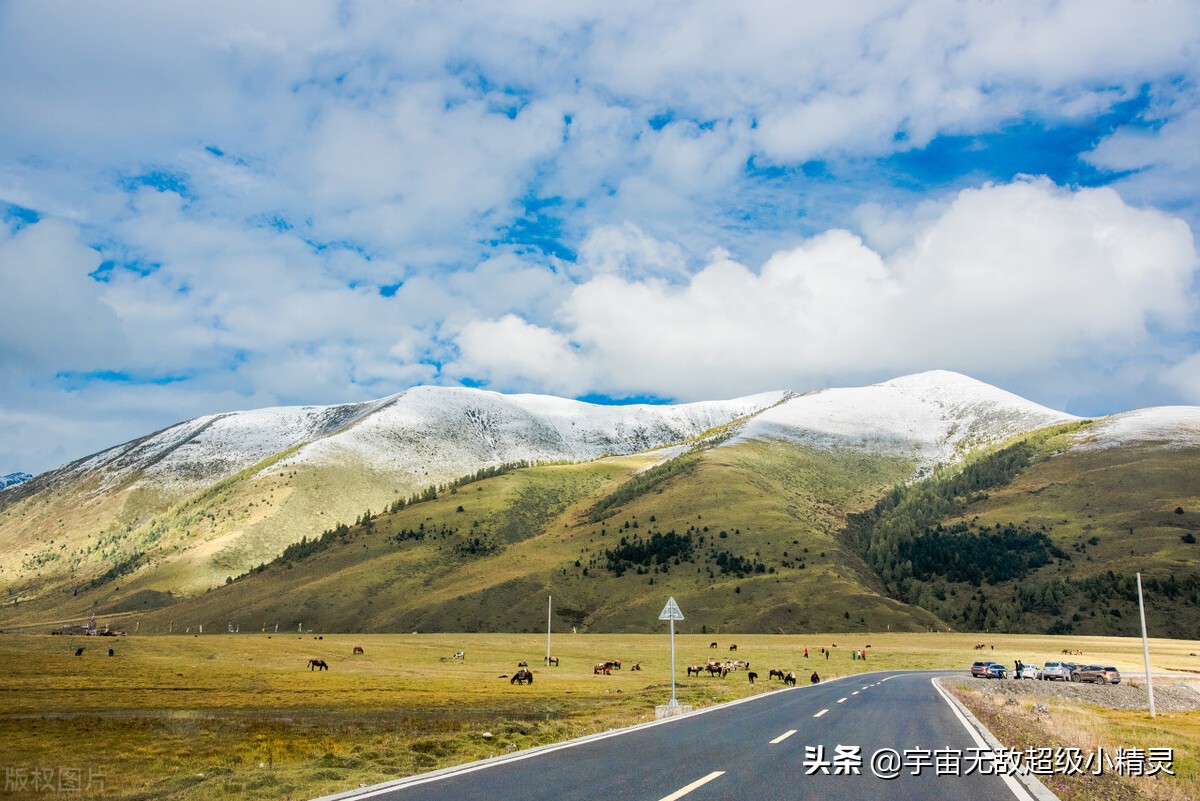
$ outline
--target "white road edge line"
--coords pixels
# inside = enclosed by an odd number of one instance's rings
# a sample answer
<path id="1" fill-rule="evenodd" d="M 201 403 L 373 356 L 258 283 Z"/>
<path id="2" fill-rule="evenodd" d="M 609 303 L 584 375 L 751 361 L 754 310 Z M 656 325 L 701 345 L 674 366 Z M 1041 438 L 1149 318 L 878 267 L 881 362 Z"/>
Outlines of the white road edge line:
<path id="1" fill-rule="evenodd" d="M 791 736 L 797 732 L 797 730 L 793 729 L 787 731 L 781 735 L 770 741 L 769 740 L 769 744 L 777 744 L 781 742 Z"/>
<path id="2" fill-rule="evenodd" d="M 660 801 L 675 801 L 694 790 L 723 775 L 725 771 L 714 771 L 667 796 L 663 797 Z"/>
<path id="3" fill-rule="evenodd" d="M 993 746 L 988 744 L 976 729 L 960 711 L 959 706 L 939 684 L 936 677 L 930 681 L 937 692 L 941 695 L 978 747 L 987 750 L 992 750 Z M 1019 801 L 1034 801 L 1033 795 L 1014 777 L 1010 775 L 1001 775 L 1000 777 Z"/>
<path id="4" fill-rule="evenodd" d="M 814 718 L 818 718 L 822 716 L 828 712 L 828 708 L 826 708 L 813 715 Z"/>

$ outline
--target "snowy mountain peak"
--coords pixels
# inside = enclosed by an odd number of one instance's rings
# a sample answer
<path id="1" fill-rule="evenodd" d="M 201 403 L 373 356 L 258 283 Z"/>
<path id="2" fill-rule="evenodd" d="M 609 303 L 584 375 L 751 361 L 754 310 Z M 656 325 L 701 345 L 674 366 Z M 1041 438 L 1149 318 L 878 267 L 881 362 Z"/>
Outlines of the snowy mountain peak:
<path id="1" fill-rule="evenodd" d="M 24 472 L 16 472 L 0 476 L 0 489 L 6 488 L 12 486 L 23 483 L 33 478 L 33 476 Z"/>
<path id="2" fill-rule="evenodd" d="M 1079 447 L 1083 449 L 1101 449 L 1141 443 L 1163 444 L 1172 447 L 1200 447 L 1200 407 L 1189 406 L 1185 407 L 1174 406 L 1143 409 L 1116 414 L 1102 419 L 1080 434 Z"/>
<path id="3" fill-rule="evenodd" d="M 328 464 L 353 466 L 442 481 L 472 472 L 482 466 L 517 461 L 582 461 L 610 454 L 625 454 L 683 441 L 779 402 L 786 393 L 770 392 L 731 400 L 669 405 L 603 406 L 550 396 L 510 395 L 474 388 L 420 386 L 371 402 L 326 406 L 276 407 L 211 415 L 191 420 L 77 461 L 39 479 L 50 484 L 92 473 L 102 476 L 101 486 L 113 486 L 131 478 L 161 484 L 201 486 L 226 477 L 286 451 L 296 449 L 281 465 Z"/>
<path id="4" fill-rule="evenodd" d="M 956 458 L 967 448 L 998 441 L 1038 428 L 1079 420 L 1075 416 L 1049 409 L 978 380 L 949 371 L 929 371 L 865 387 L 828 389 L 796 397 L 755 417 L 742 430 L 737 441 L 781 439 L 825 448 L 844 447 L 913 457 L 923 466 Z"/>

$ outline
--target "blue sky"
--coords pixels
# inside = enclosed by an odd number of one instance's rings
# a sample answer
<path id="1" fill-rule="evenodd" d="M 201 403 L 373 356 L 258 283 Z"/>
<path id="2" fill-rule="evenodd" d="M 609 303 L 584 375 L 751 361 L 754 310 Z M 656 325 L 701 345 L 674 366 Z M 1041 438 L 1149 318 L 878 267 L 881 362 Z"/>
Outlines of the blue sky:
<path id="1" fill-rule="evenodd" d="M 464 3 L 243 3 L 83 5 L 59 3 L 0 4 L 0 470 L 41 471 L 195 415 L 281 404 L 324 404 L 380 397 L 419 384 L 463 385 L 615 402 L 691 400 L 872 382 L 927 369 L 955 369 L 1054 407 L 1089 416 L 1153 405 L 1200 403 L 1195 231 L 1200 218 L 1199 7 L 1186 3 L 1057 2 L 1020 4 L 874 2 L 839 10 L 826 4 L 697 2 L 662 9 L 637 3 L 580 3 L 564 8 Z"/>

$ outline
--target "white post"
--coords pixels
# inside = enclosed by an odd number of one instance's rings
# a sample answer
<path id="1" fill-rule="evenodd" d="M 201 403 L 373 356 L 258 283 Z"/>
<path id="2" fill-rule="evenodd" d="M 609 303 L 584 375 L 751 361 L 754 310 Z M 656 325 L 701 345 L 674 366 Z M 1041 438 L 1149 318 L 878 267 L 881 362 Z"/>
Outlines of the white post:
<path id="1" fill-rule="evenodd" d="M 675 671 L 675 657 L 674 634 L 674 620 L 673 617 L 670 621 L 671 656 L 672 696 L 668 706 L 675 707 L 679 706 L 676 696 Z"/>
<path id="2" fill-rule="evenodd" d="M 1156 716 L 1150 662 L 1142 586 L 1140 572 L 1137 575 L 1138 595 L 1143 645 L 1145 669 L 1149 700 L 1149 710 L 1151 719 Z"/>
<path id="3" fill-rule="evenodd" d="M 551 632 L 552 610 L 552 596 L 548 596 L 548 607 L 547 630 L 546 663 L 547 667 L 550 663 L 551 651 Z"/>
<path id="4" fill-rule="evenodd" d="M 659 616 L 659 620 L 668 620 L 670 624 L 671 672 L 671 680 L 672 694 L 670 702 L 665 708 L 671 710 L 680 708 L 676 695 L 675 667 L 674 620 L 683 620 L 684 617 L 673 597 L 669 597 L 668 602 Z M 691 711 L 689 707 L 683 711 Z"/>

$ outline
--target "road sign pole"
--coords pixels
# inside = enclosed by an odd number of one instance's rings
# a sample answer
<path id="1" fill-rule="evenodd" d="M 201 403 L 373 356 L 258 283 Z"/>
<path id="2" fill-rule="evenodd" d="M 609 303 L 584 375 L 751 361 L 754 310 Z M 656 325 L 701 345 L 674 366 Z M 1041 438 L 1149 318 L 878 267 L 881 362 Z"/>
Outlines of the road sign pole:
<path id="1" fill-rule="evenodd" d="M 671 667 L 672 689 L 672 695 L 668 706 L 675 707 L 679 706 L 676 696 L 675 667 L 674 623 L 674 619 L 670 619 L 670 626 L 671 650 Z"/>
<path id="2" fill-rule="evenodd" d="M 679 707 L 676 695 L 675 665 L 674 623 L 677 619 L 683 621 L 684 617 L 673 597 L 669 597 L 668 601 L 659 616 L 659 620 L 668 620 L 670 625 L 671 671 L 672 692 L 671 699 L 667 707 L 672 709 Z"/>

